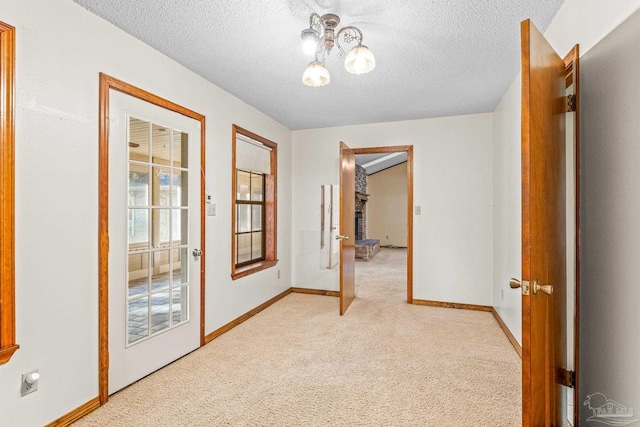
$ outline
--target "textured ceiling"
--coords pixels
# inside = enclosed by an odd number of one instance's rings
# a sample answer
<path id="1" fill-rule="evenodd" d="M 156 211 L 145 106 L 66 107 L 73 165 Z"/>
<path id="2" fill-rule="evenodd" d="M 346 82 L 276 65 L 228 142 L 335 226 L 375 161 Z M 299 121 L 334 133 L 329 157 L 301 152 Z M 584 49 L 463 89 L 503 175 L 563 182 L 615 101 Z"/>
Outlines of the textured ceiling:
<path id="1" fill-rule="evenodd" d="M 492 111 L 519 70 L 519 22 L 530 17 L 538 29 L 545 30 L 565 0 L 223 0 L 73 0 L 290 128 L 302 129 L 458 115 Z M 376 69 L 368 74 L 359 76 L 348 74 L 334 49 L 325 63 L 332 77 L 329 86 L 317 88 L 305 87 L 300 78 L 310 59 L 301 52 L 300 31 L 308 26 L 309 14 L 314 11 L 320 14 L 335 13 L 341 17 L 341 25 L 357 25 L 364 33 L 363 43 L 376 55 Z"/>

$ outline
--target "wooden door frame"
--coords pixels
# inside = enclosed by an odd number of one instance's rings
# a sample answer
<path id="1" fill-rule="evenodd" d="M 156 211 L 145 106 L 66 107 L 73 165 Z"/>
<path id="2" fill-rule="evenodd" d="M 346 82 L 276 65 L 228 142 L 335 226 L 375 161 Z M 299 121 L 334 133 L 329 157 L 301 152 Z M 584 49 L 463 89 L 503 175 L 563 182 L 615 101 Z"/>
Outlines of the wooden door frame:
<path id="1" fill-rule="evenodd" d="M 351 149 L 355 155 L 362 154 L 376 154 L 402 152 L 407 152 L 407 227 L 408 231 L 407 244 L 407 303 L 413 304 L 413 211 L 413 145 L 406 145 L 404 146 L 386 146 L 378 147 L 356 148 Z"/>
<path id="2" fill-rule="evenodd" d="M 109 305 L 108 299 L 109 223 L 109 98 L 110 90 L 114 90 L 188 117 L 200 122 L 200 144 L 201 170 L 205 171 L 205 139 L 206 135 L 205 116 L 132 85 L 100 72 L 99 77 L 99 156 L 98 179 L 99 184 L 98 237 L 99 276 L 98 281 L 99 369 L 99 396 L 100 406 L 108 401 L 109 344 L 108 339 L 108 320 Z M 206 257 L 205 242 L 205 189 L 204 174 L 200 174 L 200 220 L 201 224 L 200 239 L 200 247 L 202 251 L 200 262 L 200 346 L 204 346 L 205 298 L 205 261 Z"/>
<path id="3" fill-rule="evenodd" d="M 15 48 L 16 32 L 15 28 L 0 21 L 0 209 L 2 213 L 0 220 L 0 365 L 8 362 L 20 346 L 16 343 L 15 312 L 15 141 Z"/>
<path id="4" fill-rule="evenodd" d="M 573 326 L 574 332 L 574 360 L 575 384 L 574 386 L 573 419 L 576 426 L 578 422 L 578 415 L 580 406 L 579 391 L 579 302 L 580 246 L 579 236 L 580 222 L 580 167 L 579 108 L 580 103 L 579 86 L 579 44 L 576 44 L 564 58 L 566 73 L 566 86 L 574 85 L 574 107 L 575 111 L 574 122 L 574 150 L 575 202 L 575 241 L 573 242 L 575 250 L 575 263 L 573 267 L 575 268 L 575 317 Z"/>

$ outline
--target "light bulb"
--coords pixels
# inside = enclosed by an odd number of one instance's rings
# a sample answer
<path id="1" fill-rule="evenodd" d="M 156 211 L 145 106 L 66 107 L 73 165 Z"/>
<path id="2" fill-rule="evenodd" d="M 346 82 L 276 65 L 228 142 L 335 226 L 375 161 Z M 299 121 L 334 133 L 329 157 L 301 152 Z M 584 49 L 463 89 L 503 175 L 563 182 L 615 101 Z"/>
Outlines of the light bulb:
<path id="1" fill-rule="evenodd" d="M 318 33 L 311 28 L 307 28 L 301 32 L 301 38 L 303 42 L 302 48 L 304 53 L 309 55 L 313 55 L 316 51 L 319 38 Z"/>
<path id="2" fill-rule="evenodd" d="M 317 42 L 311 39 L 305 39 L 307 40 L 303 40 L 302 48 L 304 53 L 308 55 L 313 55 L 316 51 L 317 46 Z"/>
<path id="3" fill-rule="evenodd" d="M 351 50 L 345 59 L 345 69 L 352 74 L 364 74 L 372 71 L 375 67 L 375 58 L 369 49 L 363 45 L 358 45 Z"/>
<path id="4" fill-rule="evenodd" d="M 328 71 L 320 61 L 314 61 L 309 64 L 303 75 L 303 83 L 308 86 L 314 87 L 318 87 L 326 85 L 330 82 L 330 75 Z"/>
<path id="5" fill-rule="evenodd" d="M 356 74 L 362 74 L 366 68 L 367 64 L 367 61 L 363 58 L 359 56 L 355 60 L 353 64 L 353 68 Z"/>

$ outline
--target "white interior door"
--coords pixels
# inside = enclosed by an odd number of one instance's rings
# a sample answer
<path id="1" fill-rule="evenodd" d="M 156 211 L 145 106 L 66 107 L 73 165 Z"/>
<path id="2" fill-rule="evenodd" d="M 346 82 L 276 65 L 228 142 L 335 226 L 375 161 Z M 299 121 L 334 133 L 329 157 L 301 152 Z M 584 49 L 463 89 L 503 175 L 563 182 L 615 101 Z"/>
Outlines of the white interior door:
<path id="1" fill-rule="evenodd" d="M 109 179 L 109 394 L 113 393 L 197 348 L 200 343 L 200 257 L 196 255 L 200 239 L 200 122 L 119 92 L 110 90 Z"/>

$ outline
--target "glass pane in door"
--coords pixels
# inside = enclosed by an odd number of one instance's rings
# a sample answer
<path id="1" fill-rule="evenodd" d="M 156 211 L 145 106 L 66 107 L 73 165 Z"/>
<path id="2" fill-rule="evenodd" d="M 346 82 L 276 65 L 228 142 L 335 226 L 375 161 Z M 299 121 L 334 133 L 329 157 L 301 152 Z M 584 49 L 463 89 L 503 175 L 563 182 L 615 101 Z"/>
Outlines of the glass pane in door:
<path id="1" fill-rule="evenodd" d="M 187 299 L 189 294 L 188 271 L 188 220 L 189 216 L 188 193 L 188 171 L 183 169 L 187 164 L 188 134 L 163 125 L 129 117 L 129 136 L 135 135 L 135 144 L 130 144 L 128 166 L 128 246 L 127 269 L 128 274 L 127 311 L 127 345 L 135 344 L 188 321 Z"/>

